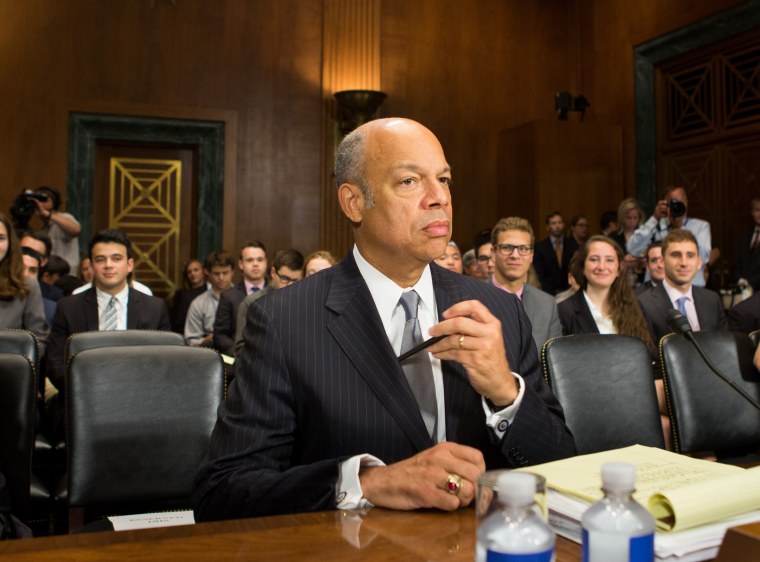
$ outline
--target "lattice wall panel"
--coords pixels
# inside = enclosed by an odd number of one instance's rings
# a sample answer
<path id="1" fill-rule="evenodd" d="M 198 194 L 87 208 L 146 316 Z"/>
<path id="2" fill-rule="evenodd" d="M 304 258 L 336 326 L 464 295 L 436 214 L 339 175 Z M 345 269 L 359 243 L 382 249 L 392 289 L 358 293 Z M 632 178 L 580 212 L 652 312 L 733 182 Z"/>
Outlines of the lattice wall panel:
<path id="1" fill-rule="evenodd" d="M 176 286 L 174 280 L 180 277 L 178 273 L 181 268 L 179 246 L 180 242 L 181 160 L 169 160 L 123 158 L 111 158 L 110 171 L 109 226 L 125 230 L 132 240 L 135 263 L 135 277 L 150 287 L 157 296 L 165 297 L 172 293 Z"/>
<path id="2" fill-rule="evenodd" d="M 722 67 L 724 86 L 724 120 L 726 128 L 733 128 L 760 122 L 760 45 L 733 52 L 718 58 Z"/>
<path id="3" fill-rule="evenodd" d="M 714 132 L 720 127 L 716 120 L 715 99 L 715 85 L 714 66 L 710 61 L 679 72 L 675 72 L 667 76 L 668 104 L 668 133 L 671 141 L 690 136 Z"/>

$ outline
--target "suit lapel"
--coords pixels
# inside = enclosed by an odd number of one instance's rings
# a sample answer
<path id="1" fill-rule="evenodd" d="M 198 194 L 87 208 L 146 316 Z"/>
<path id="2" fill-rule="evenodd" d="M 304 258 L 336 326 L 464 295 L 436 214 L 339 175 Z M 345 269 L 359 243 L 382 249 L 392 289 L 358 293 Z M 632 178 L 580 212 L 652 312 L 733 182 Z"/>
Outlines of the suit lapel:
<path id="1" fill-rule="evenodd" d="M 137 329 L 139 322 L 140 301 L 141 297 L 139 292 L 131 288 L 129 290 L 127 313 L 127 329 Z"/>
<path id="2" fill-rule="evenodd" d="M 414 445 L 420 450 L 430 447 L 431 442 L 414 397 L 411 392 L 383 327 L 370 292 L 356 265 L 351 252 L 335 269 L 325 306 L 336 314 L 335 318 L 327 324 L 327 329 L 380 401 L 395 419 Z"/>
<path id="3" fill-rule="evenodd" d="M 97 298 L 96 289 L 93 287 L 85 293 L 83 300 L 87 331 L 99 331 L 99 319 Z"/>
<path id="4" fill-rule="evenodd" d="M 718 322 L 714 317 L 712 308 L 707 306 L 704 298 L 704 293 L 696 287 L 692 287 L 692 295 L 694 299 L 694 304 L 697 315 L 697 318 L 700 326 L 700 330 L 709 330 Z"/>

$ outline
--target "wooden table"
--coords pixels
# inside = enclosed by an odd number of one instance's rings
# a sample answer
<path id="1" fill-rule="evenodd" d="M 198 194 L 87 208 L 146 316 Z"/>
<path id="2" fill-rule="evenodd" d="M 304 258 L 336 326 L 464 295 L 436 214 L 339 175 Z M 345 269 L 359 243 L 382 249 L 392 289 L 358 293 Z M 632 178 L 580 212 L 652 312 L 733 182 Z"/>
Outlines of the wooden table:
<path id="1" fill-rule="evenodd" d="M 433 512 L 397 512 L 375 508 L 364 514 L 333 511 L 198 524 L 190 526 L 119 532 L 92 533 L 0 542 L 0 559 L 4 560 L 101 562 L 142 560 L 159 561 L 231 560 L 319 560 L 323 562 L 387 560 L 473 560 L 475 545 L 475 515 L 472 508 L 453 513 Z M 580 546 L 558 536 L 556 562 L 579 562 Z"/>

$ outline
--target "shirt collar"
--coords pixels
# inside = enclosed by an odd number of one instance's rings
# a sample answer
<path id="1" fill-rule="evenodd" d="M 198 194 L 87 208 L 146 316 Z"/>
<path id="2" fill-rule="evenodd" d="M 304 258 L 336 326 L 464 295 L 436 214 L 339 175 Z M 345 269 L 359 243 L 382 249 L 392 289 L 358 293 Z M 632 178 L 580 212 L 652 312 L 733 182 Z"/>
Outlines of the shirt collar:
<path id="1" fill-rule="evenodd" d="M 115 297 L 120 304 L 126 307 L 128 302 L 129 288 L 128 283 L 120 292 L 115 295 L 110 295 L 96 287 L 96 292 L 98 304 L 101 306 L 107 306 L 113 296 Z"/>
<path id="2" fill-rule="evenodd" d="M 674 306 L 676 306 L 676 301 L 680 298 L 685 296 L 686 297 L 693 302 L 692 289 L 694 285 L 690 285 L 687 292 L 683 293 L 676 288 L 671 285 L 667 278 L 664 278 L 662 285 L 669 297 Z"/>
<path id="3" fill-rule="evenodd" d="M 521 300 L 524 293 L 525 284 L 524 283 L 518 291 L 513 293 L 508 289 L 497 281 L 495 274 L 491 278 L 491 282 L 493 286 L 500 289 L 513 294 Z"/>
<path id="4" fill-rule="evenodd" d="M 260 290 L 264 288 L 265 284 L 265 280 L 263 278 L 260 283 L 255 285 L 244 279 L 244 283 L 245 289 L 246 294 L 250 294 L 252 289 L 254 288 L 258 288 Z"/>
<path id="5" fill-rule="evenodd" d="M 394 311 L 398 304 L 402 294 L 406 291 L 412 289 L 416 291 L 420 298 L 422 307 L 426 309 L 436 318 L 435 307 L 435 299 L 430 266 L 426 266 L 418 282 L 410 288 L 402 288 L 378 270 L 363 258 L 356 245 L 354 245 L 353 254 L 357 266 L 369 289 L 379 315 L 384 326 L 389 326 Z"/>

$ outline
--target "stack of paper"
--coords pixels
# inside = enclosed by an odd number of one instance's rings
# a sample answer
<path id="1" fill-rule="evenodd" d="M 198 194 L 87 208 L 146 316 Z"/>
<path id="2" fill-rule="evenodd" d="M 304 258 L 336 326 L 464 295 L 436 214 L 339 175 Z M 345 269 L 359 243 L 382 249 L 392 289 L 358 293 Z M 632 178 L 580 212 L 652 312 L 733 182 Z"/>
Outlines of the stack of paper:
<path id="1" fill-rule="evenodd" d="M 601 466 L 608 462 L 627 462 L 637 466 L 637 490 L 634 497 L 649 509 L 656 519 L 658 531 L 655 540 L 655 549 L 658 560 L 678 560 L 683 562 L 714 558 L 727 528 L 760 520 L 760 467 L 746 470 L 739 467 L 695 459 L 658 449 L 638 445 L 621 449 L 576 457 L 527 468 L 526 471 L 543 475 L 547 479 L 550 521 L 559 534 L 580 542 L 580 517 L 587 507 L 602 497 L 601 486 Z"/>

